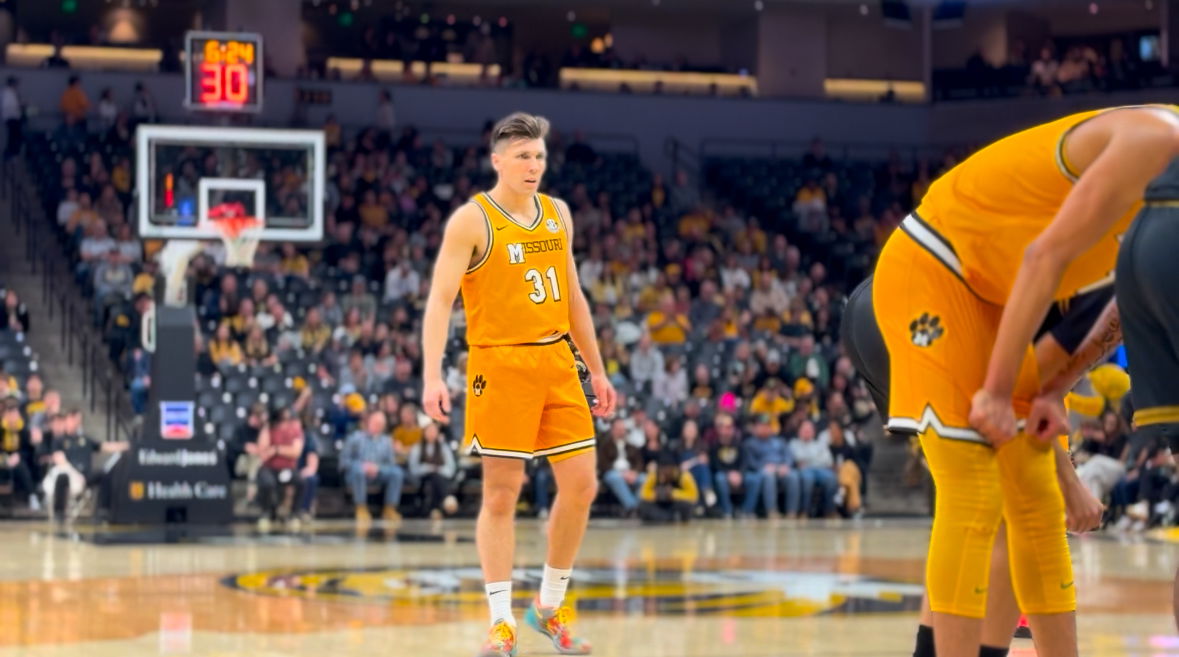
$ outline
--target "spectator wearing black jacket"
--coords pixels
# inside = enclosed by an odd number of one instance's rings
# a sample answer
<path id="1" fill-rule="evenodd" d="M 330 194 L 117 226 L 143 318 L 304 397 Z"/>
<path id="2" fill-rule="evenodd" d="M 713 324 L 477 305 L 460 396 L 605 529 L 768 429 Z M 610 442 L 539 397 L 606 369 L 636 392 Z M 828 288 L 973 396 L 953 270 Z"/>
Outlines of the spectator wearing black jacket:
<path id="1" fill-rule="evenodd" d="M 762 484 L 761 472 L 744 470 L 746 458 L 741 438 L 732 416 L 726 413 L 720 413 L 715 419 L 716 442 L 710 451 L 709 460 L 713 474 L 718 503 L 725 517 L 732 517 L 734 512 L 732 498 L 733 492 L 743 492 L 743 502 L 740 517 L 751 517 L 755 512 Z"/>
<path id="2" fill-rule="evenodd" d="M 5 292 L 3 303 L 0 307 L 0 330 L 10 330 L 16 332 L 27 332 L 31 329 L 29 315 L 26 305 L 21 302 L 15 290 L 9 289 Z"/>

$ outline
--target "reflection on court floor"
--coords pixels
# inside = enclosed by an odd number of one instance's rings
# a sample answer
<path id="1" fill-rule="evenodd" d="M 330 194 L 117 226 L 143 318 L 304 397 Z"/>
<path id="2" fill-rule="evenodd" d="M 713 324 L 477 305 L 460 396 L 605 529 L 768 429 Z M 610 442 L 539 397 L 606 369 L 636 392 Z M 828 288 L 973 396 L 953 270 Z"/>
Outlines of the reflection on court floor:
<path id="1" fill-rule="evenodd" d="M 43 525 L 7 526 L 0 533 L 5 559 L 0 567 L 0 655 L 282 655 L 467 654 L 479 644 L 486 613 L 470 523 L 409 523 L 396 527 L 378 526 L 357 536 L 348 523 L 319 523 L 312 532 L 261 534 L 246 527 L 204 533 L 101 530 L 59 531 Z M 910 653 L 920 595 L 928 522 L 822 523 L 716 522 L 654 528 L 625 523 L 596 523 L 591 529 L 571 587 L 580 624 L 600 655 L 659 657 L 766 657 L 773 655 L 897 655 Z M 1170 617 L 1170 574 L 1174 572 L 1174 548 L 1158 536 L 1132 540 L 1097 537 L 1074 540 L 1083 655 L 1179 655 Z M 515 588 L 518 606 L 525 606 L 539 584 L 545 527 L 529 522 L 520 526 Z M 550 653 L 542 638 L 524 636 L 521 655 Z M 1030 654 L 1030 642 L 1018 641 L 1012 654 Z"/>

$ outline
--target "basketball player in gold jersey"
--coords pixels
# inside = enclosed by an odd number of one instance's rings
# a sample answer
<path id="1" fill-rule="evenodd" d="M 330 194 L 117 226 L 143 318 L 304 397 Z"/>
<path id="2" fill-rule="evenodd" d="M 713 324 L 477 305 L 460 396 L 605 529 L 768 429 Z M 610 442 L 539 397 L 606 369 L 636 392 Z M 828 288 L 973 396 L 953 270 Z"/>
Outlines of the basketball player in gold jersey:
<path id="1" fill-rule="evenodd" d="M 983 149 L 934 182 L 920 206 L 887 241 L 874 274 L 873 307 L 890 356 L 889 425 L 894 430 L 918 433 L 938 490 L 926 575 L 938 657 L 976 657 L 986 608 L 991 547 L 1001 519 L 1006 522 L 1013 586 L 1020 606 L 1028 616 L 1040 657 L 1076 656 L 1075 589 L 1065 530 L 1064 503 L 1056 481 L 1052 439 L 1065 428 L 1064 387 L 1041 384 L 1030 345 L 1053 300 L 1066 299 L 1111 282 L 1119 241 L 1141 204 L 1146 187 L 1179 152 L 1179 118 L 1171 107 L 1120 108 L 1079 114 L 1023 131 Z M 1027 419 L 1027 432 L 1017 431 L 1016 412 Z"/>
<path id="2" fill-rule="evenodd" d="M 1041 328 L 1034 347 L 1036 364 L 1044 383 L 1057 386 L 1057 380 L 1076 383 L 1091 366 L 1104 360 L 1121 342 L 1121 327 L 1111 284 L 1056 304 Z M 872 280 L 870 276 L 849 295 L 841 320 L 841 341 L 856 370 L 864 379 L 878 408 L 888 409 L 889 360 L 872 307 Z M 981 633 L 980 657 L 1003 657 L 1007 655 L 1020 615 L 1020 609 L 1013 590 L 1008 559 L 1005 525 L 1001 521 L 993 545 L 986 611 Z M 1105 508 L 1080 481 L 1068 455 L 1067 436 L 1061 436 L 1060 445 L 1055 448 L 1056 476 L 1065 502 L 1067 530 L 1079 533 L 1098 528 Z M 913 657 L 936 657 L 929 597 L 924 595 Z"/>
<path id="3" fill-rule="evenodd" d="M 511 607 L 515 511 L 527 460 L 547 456 L 559 491 L 550 516 L 548 551 L 540 593 L 526 612 L 525 622 L 551 640 L 559 654 L 590 654 L 590 644 L 572 633 L 564 595 L 597 490 L 595 435 L 590 407 L 582 388 L 568 335 L 586 360 L 596 403 L 592 413 L 604 417 L 612 413 L 616 394 L 605 373 L 588 304 L 582 292 L 572 254 L 573 226 L 566 202 L 537 192 L 546 167 L 547 119 L 517 112 L 503 119 L 492 130 L 490 158 L 497 175 L 496 185 L 457 210 L 449 220 L 435 265 L 423 325 L 423 403 L 429 416 L 446 423 L 451 404 L 442 375 L 442 360 L 452 305 L 460 287 L 467 318 L 468 368 L 465 447 L 482 458 L 483 496 L 476 531 L 492 625 L 480 657 L 516 656 L 519 643 Z"/>

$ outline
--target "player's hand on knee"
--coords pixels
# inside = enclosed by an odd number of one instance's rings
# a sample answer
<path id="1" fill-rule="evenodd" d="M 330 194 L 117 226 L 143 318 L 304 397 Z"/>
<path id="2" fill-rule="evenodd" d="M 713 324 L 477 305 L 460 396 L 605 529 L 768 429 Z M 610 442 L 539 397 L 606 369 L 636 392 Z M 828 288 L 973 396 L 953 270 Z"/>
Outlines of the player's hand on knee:
<path id="1" fill-rule="evenodd" d="M 998 447 L 1012 439 L 1016 433 L 1016 420 L 1010 398 L 1001 396 L 995 395 L 984 389 L 980 389 L 973 397 L 969 417 L 969 423 L 994 447 Z"/>
<path id="2" fill-rule="evenodd" d="M 1066 529 L 1071 532 L 1081 533 L 1093 530 L 1100 527 L 1105 508 L 1101 501 L 1092 494 L 1088 488 L 1076 482 L 1072 485 L 1063 487 L 1066 515 Z"/>
<path id="3" fill-rule="evenodd" d="M 1032 402 L 1025 429 L 1026 433 L 1046 442 L 1054 440 L 1059 436 L 1068 432 L 1069 428 L 1067 414 L 1062 397 L 1053 393 L 1038 395 Z"/>
<path id="4" fill-rule="evenodd" d="M 422 404 L 427 415 L 438 422 L 448 423 L 451 409 L 451 402 L 448 389 L 442 380 L 426 382 L 423 389 Z"/>
<path id="5" fill-rule="evenodd" d="M 613 413 L 617 399 L 617 394 L 613 385 L 605 375 L 591 375 L 591 384 L 596 400 L 595 406 L 591 409 L 593 414 L 599 417 L 608 417 Z"/>

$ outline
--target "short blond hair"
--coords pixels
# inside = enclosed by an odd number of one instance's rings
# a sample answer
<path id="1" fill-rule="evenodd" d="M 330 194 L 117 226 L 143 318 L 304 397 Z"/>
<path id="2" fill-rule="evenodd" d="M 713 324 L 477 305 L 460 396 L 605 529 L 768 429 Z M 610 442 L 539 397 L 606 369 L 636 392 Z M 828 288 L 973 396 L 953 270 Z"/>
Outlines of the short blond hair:
<path id="1" fill-rule="evenodd" d="M 490 142 L 491 149 L 495 150 L 500 143 L 507 141 L 541 139 L 547 138 L 550 128 L 550 122 L 544 117 L 521 112 L 515 112 L 497 122 L 492 130 Z"/>

